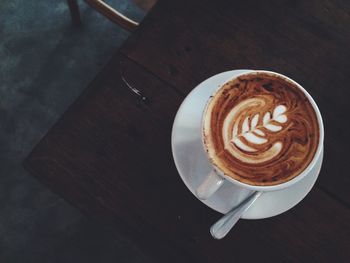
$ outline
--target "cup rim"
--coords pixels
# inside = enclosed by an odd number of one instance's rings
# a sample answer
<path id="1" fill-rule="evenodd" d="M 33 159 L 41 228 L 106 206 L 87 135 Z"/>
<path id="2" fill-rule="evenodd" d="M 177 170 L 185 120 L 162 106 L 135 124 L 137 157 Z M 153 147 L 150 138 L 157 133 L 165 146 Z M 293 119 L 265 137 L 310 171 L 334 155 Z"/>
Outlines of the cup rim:
<path id="1" fill-rule="evenodd" d="M 243 188 L 258 191 L 274 191 L 283 189 L 291 186 L 303 179 L 314 167 L 321 154 L 323 149 L 324 135 L 324 127 L 321 113 L 316 103 L 310 94 L 300 84 L 288 77 L 280 73 L 275 72 L 266 70 L 247 70 L 247 72 L 242 73 L 228 79 L 213 92 L 207 101 L 202 115 L 201 126 L 201 139 L 207 158 L 212 166 L 217 173 L 219 175 L 232 183 L 237 185 Z M 242 76 L 258 74 L 263 73 L 281 78 L 291 83 L 299 88 L 304 94 L 307 98 L 311 104 L 316 114 L 317 119 L 319 128 L 319 139 L 316 151 L 313 158 L 306 168 L 298 175 L 291 179 L 283 183 L 275 185 L 264 185 L 266 186 L 253 185 L 242 182 L 227 175 L 211 160 L 208 155 L 207 146 L 204 139 L 204 117 L 207 111 L 209 105 L 212 100 L 220 89 L 228 82 Z"/>

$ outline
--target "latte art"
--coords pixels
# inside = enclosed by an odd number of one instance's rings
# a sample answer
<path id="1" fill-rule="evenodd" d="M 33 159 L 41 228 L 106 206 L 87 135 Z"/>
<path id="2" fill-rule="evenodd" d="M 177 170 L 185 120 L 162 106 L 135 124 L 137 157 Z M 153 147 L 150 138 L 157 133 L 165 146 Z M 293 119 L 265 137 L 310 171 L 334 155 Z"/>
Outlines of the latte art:
<path id="1" fill-rule="evenodd" d="M 217 92 L 208 105 L 204 121 L 204 139 L 208 153 L 214 164 L 227 175 L 242 182 L 255 185 L 274 185 L 290 180 L 302 172 L 311 161 L 316 151 L 319 134 L 317 118 L 313 108 L 303 92 L 294 84 L 280 77 L 264 73 L 244 75 L 227 83 Z"/>
<path id="2" fill-rule="evenodd" d="M 266 150 L 260 150 L 261 146 L 263 146 L 273 139 L 274 135 L 283 129 L 282 124 L 287 122 L 287 116 L 283 114 L 286 110 L 285 105 L 278 105 L 274 110 L 272 114 L 269 111 L 264 114 L 257 113 L 253 116 L 246 116 L 246 110 L 253 109 L 251 110 L 258 109 L 260 105 L 265 105 L 265 101 L 262 99 L 248 99 L 240 103 L 235 107 L 231 111 L 225 119 L 223 127 L 223 138 L 226 150 L 227 150 L 235 157 L 243 162 L 252 163 L 259 163 L 267 161 L 277 156 L 280 152 L 282 148 L 282 142 L 278 141 L 274 142 L 272 146 Z M 247 152 L 253 152 L 257 154 L 253 156 L 244 153 Z"/>

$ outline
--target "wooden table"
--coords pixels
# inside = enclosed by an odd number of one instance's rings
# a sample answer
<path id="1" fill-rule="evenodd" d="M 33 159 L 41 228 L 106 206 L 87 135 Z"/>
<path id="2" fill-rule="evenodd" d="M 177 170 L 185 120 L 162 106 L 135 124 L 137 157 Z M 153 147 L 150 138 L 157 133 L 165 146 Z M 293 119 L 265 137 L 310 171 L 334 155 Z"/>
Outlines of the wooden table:
<path id="1" fill-rule="evenodd" d="M 350 101 L 350 2 L 345 0 L 267 1 L 162 0 L 153 9 L 136 31 L 113 57 L 85 91 L 39 143 L 23 164 L 37 178 L 87 215 L 127 233 L 159 262 L 233 262 L 258 260 L 264 262 L 349 262 L 350 254 L 350 184 L 348 152 L 350 148 L 349 123 Z M 273 70 L 289 76 L 299 82 L 312 94 L 321 109 L 326 127 L 324 164 L 317 184 L 307 197 L 293 209 L 277 217 L 257 221 L 242 220 L 224 240 L 218 241 L 211 239 L 208 228 L 220 215 L 205 206 L 190 194 L 178 175 L 172 159 L 170 141 L 171 128 L 175 114 L 182 100 L 198 83 L 214 74 L 228 70 L 241 68 Z M 128 89 L 121 79 L 121 74 L 149 100 L 145 101 Z"/>

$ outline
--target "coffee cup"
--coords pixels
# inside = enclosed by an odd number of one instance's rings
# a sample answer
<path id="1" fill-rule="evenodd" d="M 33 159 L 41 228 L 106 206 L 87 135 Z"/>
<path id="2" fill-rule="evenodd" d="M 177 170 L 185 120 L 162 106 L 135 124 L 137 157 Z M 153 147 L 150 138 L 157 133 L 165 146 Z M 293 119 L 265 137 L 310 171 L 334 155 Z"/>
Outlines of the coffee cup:
<path id="1" fill-rule="evenodd" d="M 202 144 L 212 167 L 211 171 L 197 189 L 195 194 L 201 199 L 207 199 L 220 188 L 225 180 L 244 189 L 264 192 L 281 190 L 292 186 L 313 172 L 315 165 L 322 157 L 324 134 L 324 128 L 321 114 L 315 102 L 309 93 L 299 84 L 293 80 L 281 74 L 275 72 L 262 70 L 255 70 L 237 76 L 228 80 L 222 85 L 209 97 L 202 115 Z M 218 146 L 226 143 L 224 139 L 210 141 L 210 136 L 219 138 L 234 134 L 236 123 L 241 123 L 240 131 L 246 130 L 242 137 L 227 141 L 227 147 L 222 149 Z M 209 125 L 209 118 L 212 122 L 215 114 L 221 115 L 220 106 L 230 109 L 221 124 L 214 123 Z M 226 104 L 226 100 L 219 100 L 218 97 L 229 96 L 223 92 L 234 88 L 238 90 L 229 95 L 233 106 L 231 110 Z M 218 128 L 220 132 L 209 132 L 211 127 L 228 127 L 228 133 L 222 128 Z M 229 153 L 221 153 L 228 156 L 224 163 L 217 152 L 225 151 Z M 227 116 L 232 117 L 238 121 L 226 124 Z M 270 122 L 263 127 L 266 117 L 270 115 Z M 251 132 L 252 127 L 262 127 L 255 130 Z M 213 113 L 216 108 L 220 111 L 214 114 Z M 250 98 L 249 88 L 253 92 Z M 265 86 L 271 82 L 272 87 Z M 225 102 L 226 106 L 222 105 L 221 101 Z M 269 108 L 269 103 L 272 109 L 263 111 Z M 248 171 L 253 171 L 251 177 Z M 244 87 L 239 84 L 250 85 Z M 279 132 L 284 135 L 275 135 Z M 218 117 L 216 121 L 221 122 Z M 235 100 L 235 96 L 240 99 Z M 294 135 L 298 132 L 302 134 Z"/>

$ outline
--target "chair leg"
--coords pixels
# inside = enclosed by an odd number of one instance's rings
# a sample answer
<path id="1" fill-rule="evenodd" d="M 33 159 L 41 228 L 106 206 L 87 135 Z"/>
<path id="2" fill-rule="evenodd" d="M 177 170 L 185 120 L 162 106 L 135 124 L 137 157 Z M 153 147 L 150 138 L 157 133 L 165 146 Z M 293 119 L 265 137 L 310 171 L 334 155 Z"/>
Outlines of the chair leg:
<path id="1" fill-rule="evenodd" d="M 77 1 L 78 0 L 67 0 L 67 3 L 69 7 L 71 17 L 74 24 L 81 24 L 81 22 L 79 8 Z"/>

